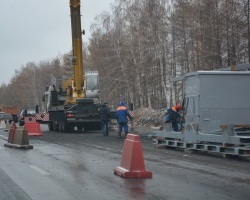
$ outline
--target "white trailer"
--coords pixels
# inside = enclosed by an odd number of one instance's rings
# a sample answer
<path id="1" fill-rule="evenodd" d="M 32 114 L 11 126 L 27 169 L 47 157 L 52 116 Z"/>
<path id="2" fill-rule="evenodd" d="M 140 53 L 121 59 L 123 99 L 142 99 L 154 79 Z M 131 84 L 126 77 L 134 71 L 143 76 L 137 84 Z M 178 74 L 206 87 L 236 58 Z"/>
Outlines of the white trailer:
<path id="1" fill-rule="evenodd" d="M 187 73 L 182 79 L 184 82 L 184 87 L 183 112 L 184 122 L 182 125 L 183 129 L 179 132 L 174 132 L 171 127 L 171 124 L 165 124 L 163 131 L 154 131 L 155 138 L 162 138 L 154 140 L 157 145 L 176 147 L 209 152 L 215 152 L 233 155 L 250 156 L 250 71 L 198 71 L 197 72 Z"/>

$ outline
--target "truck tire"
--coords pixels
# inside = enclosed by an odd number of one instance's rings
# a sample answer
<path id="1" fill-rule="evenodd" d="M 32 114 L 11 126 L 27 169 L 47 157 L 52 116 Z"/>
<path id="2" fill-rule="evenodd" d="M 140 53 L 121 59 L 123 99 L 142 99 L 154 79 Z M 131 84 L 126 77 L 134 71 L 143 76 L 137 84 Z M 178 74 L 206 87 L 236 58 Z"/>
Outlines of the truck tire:
<path id="1" fill-rule="evenodd" d="M 84 127 L 84 131 L 90 131 L 91 130 L 91 126 L 89 124 L 85 124 Z"/>
<path id="2" fill-rule="evenodd" d="M 66 126 L 65 122 L 61 122 L 59 125 L 59 131 L 62 132 L 67 132 L 67 124 Z"/>
<path id="3" fill-rule="evenodd" d="M 78 131 L 82 131 L 83 127 L 82 125 L 78 125 L 77 128 Z"/>
<path id="4" fill-rule="evenodd" d="M 89 130 L 94 131 L 98 130 L 102 130 L 102 127 L 101 123 L 95 122 L 97 123 L 89 124 Z"/>
<path id="5" fill-rule="evenodd" d="M 49 122 L 48 126 L 49 130 L 50 131 L 54 131 L 53 122 Z"/>
<path id="6" fill-rule="evenodd" d="M 54 130 L 55 132 L 59 132 L 59 124 L 55 124 L 54 122 Z"/>
<path id="7" fill-rule="evenodd" d="M 74 126 L 70 125 L 67 125 L 67 132 L 73 132 L 74 130 Z"/>

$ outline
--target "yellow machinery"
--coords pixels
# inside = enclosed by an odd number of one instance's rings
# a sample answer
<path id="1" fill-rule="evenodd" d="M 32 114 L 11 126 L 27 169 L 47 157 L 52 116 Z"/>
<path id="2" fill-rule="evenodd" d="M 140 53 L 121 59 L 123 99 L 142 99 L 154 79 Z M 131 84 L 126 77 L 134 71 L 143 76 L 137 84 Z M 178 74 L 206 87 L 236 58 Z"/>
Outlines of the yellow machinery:
<path id="1" fill-rule="evenodd" d="M 85 73 L 83 67 L 82 44 L 82 38 L 80 4 L 80 0 L 70 0 L 71 25 L 72 33 L 72 50 L 73 54 L 72 59 L 73 76 L 67 79 L 62 81 L 59 91 L 56 90 L 56 86 L 52 87 L 46 92 L 44 100 L 46 103 L 46 108 L 49 115 L 49 118 L 47 122 L 50 130 L 61 131 L 73 131 L 76 127 L 80 132 L 83 128 L 86 132 L 86 130 L 101 130 L 101 123 L 98 111 L 100 104 L 96 103 L 99 98 L 99 85 L 98 72 Z"/>
<path id="2" fill-rule="evenodd" d="M 85 84 L 86 86 L 83 67 L 82 48 L 82 36 L 81 21 L 80 16 L 81 18 L 80 9 L 80 0 L 70 0 L 70 8 L 71 18 L 72 40 L 72 48 L 73 56 L 72 60 L 73 70 L 73 77 L 64 81 L 63 80 L 62 89 L 67 91 L 67 97 L 65 103 L 66 104 L 72 104 L 76 103 L 76 98 L 85 98 L 86 96 L 86 89 Z"/>

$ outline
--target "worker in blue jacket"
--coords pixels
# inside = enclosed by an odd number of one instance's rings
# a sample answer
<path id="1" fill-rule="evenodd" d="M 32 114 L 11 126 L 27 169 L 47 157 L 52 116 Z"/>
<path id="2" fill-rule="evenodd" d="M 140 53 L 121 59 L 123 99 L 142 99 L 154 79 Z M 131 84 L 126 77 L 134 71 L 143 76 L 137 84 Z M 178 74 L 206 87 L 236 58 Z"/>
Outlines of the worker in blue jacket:
<path id="1" fill-rule="evenodd" d="M 126 107 L 124 102 L 122 101 L 121 101 L 119 106 L 116 111 L 116 115 L 119 128 L 118 133 L 120 138 L 121 136 L 122 131 L 123 127 L 125 131 L 125 138 L 128 133 L 128 116 L 131 120 L 131 116 L 128 111 L 127 107 Z"/>
<path id="2" fill-rule="evenodd" d="M 176 131 L 180 131 L 178 126 L 178 122 L 179 122 L 181 118 L 180 111 L 182 110 L 182 106 L 180 104 L 176 104 L 178 105 L 172 107 L 168 109 L 167 108 L 167 112 L 165 118 L 165 123 L 171 123 L 172 125 L 173 130 Z"/>

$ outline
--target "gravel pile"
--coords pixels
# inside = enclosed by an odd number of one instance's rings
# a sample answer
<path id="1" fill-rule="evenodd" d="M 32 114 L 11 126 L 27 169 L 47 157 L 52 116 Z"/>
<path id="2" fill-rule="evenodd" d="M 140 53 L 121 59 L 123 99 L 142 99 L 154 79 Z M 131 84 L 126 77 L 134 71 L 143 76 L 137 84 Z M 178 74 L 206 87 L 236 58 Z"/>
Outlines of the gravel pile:
<path id="1" fill-rule="evenodd" d="M 133 122 L 134 120 L 134 133 L 139 134 L 151 133 L 154 128 L 157 129 L 164 123 L 164 116 L 166 112 L 162 110 L 155 110 L 147 108 L 141 108 L 134 111 L 135 116 Z M 117 133 L 118 129 L 117 122 L 116 120 L 111 120 L 110 126 L 111 130 L 116 131 Z M 129 120 L 128 124 L 130 128 L 131 126 L 131 122 Z"/>
<path id="2" fill-rule="evenodd" d="M 135 109 L 134 126 L 137 127 L 142 127 L 140 126 L 147 127 L 156 127 L 160 126 L 164 123 L 164 119 L 165 111 L 161 110 L 155 110 L 147 108 L 141 108 L 136 110 Z"/>

